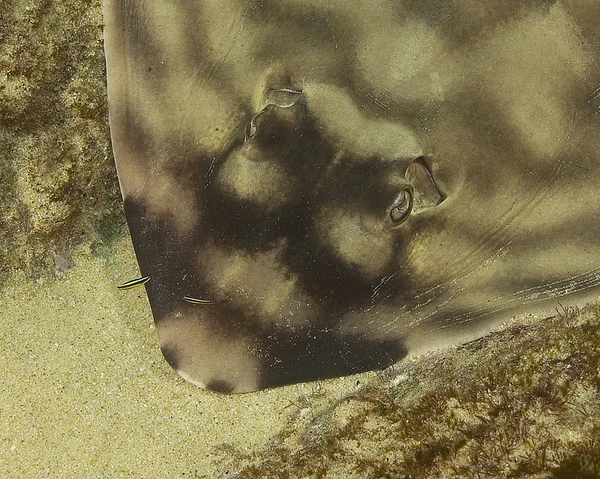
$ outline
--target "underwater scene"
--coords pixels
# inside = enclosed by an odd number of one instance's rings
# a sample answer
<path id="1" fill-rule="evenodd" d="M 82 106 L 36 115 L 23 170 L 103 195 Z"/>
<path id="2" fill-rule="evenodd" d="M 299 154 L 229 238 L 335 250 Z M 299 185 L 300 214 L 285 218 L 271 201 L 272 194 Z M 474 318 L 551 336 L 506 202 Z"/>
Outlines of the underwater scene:
<path id="1" fill-rule="evenodd" d="M 178 3 L 161 0 L 4 0 L 0 18 L 0 477 L 221 478 L 595 478 L 600 474 L 600 8 L 593 0 L 470 1 L 406 0 L 196 0 Z"/>

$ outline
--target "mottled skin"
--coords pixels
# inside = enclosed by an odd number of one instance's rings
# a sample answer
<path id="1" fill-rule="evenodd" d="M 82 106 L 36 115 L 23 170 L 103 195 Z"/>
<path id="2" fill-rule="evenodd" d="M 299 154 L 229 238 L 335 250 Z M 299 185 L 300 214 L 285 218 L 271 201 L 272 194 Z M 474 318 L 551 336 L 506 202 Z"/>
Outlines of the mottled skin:
<path id="1" fill-rule="evenodd" d="M 240 392 L 383 367 L 411 353 L 478 338 L 514 314 L 554 306 L 559 301 L 579 304 L 597 296 L 600 290 L 600 172 L 599 165 L 600 8 L 593 0 L 565 1 L 273 1 L 223 0 L 184 2 L 105 0 L 105 13 L 111 131 L 126 212 L 142 274 L 152 277 L 146 286 L 165 358 L 183 377 L 201 386 L 222 392 Z M 210 304 L 189 304 L 183 296 L 212 300 Z"/>

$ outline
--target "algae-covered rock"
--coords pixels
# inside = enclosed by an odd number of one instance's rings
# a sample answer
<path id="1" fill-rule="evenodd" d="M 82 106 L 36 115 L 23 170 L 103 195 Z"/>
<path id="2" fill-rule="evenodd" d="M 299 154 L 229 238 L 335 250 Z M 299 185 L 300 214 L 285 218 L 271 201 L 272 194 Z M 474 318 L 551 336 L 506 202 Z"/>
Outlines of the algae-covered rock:
<path id="1" fill-rule="evenodd" d="M 355 392 L 324 404 L 318 396 L 298 398 L 292 401 L 297 418 L 283 429 L 268 448 L 257 454 L 246 454 L 225 445 L 222 451 L 231 459 L 236 478 L 484 478 L 600 478 L 600 309 L 596 304 L 580 311 L 568 308 L 551 318 L 515 321 L 487 337 L 458 349 L 439 352 L 414 360 L 401 363 L 380 374 L 377 380 L 358 388 Z"/>
<path id="2" fill-rule="evenodd" d="M 15 268 L 24 269 L 31 276 L 37 276 L 53 269 L 53 255 L 59 251 L 67 255 L 74 245 L 122 223 L 118 186 L 110 146 L 105 81 L 105 69 L 102 38 L 102 13 L 100 1 L 5 0 L 0 11 L 0 184 L 0 276 Z"/>

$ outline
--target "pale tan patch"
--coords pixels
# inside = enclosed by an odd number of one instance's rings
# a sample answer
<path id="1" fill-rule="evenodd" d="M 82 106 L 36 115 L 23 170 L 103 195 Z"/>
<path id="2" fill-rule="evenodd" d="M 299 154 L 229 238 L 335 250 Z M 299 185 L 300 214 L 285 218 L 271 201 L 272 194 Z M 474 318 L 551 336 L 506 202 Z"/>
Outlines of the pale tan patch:
<path id="1" fill-rule="evenodd" d="M 222 334 L 207 326 L 207 321 L 193 315 L 189 315 L 184 312 L 176 312 L 166 319 L 157 323 L 157 331 L 161 347 L 174 352 L 177 357 L 177 372 L 185 379 L 205 389 L 211 381 L 226 380 L 233 388 L 233 392 L 242 392 L 259 389 L 260 359 L 251 353 L 252 346 L 249 340 L 241 336 L 231 337 Z M 209 315 L 211 310 L 205 309 L 204 315 Z"/>
<path id="2" fill-rule="evenodd" d="M 177 142 L 182 144 L 195 145 L 196 150 L 209 155 L 215 155 L 221 153 L 238 133 L 238 129 L 244 114 L 237 99 L 232 95 L 223 95 L 221 91 L 207 81 L 199 79 L 193 66 L 183 67 L 171 64 L 171 60 L 167 58 L 154 68 L 165 68 L 167 72 L 159 83 L 154 83 L 147 72 L 138 68 L 130 72 L 128 81 L 138 86 L 129 90 L 131 104 L 136 106 L 136 116 L 144 119 L 144 128 L 152 132 L 152 140 L 158 145 L 168 145 Z M 195 152 L 188 152 L 191 156 Z"/>
<path id="3" fill-rule="evenodd" d="M 205 97 L 194 107 L 207 111 L 218 112 L 213 108 L 209 107 L 209 103 L 234 100 L 239 108 L 240 98 L 244 101 L 251 101 L 251 93 L 246 82 L 239 80 L 245 78 L 256 78 L 264 69 L 264 65 L 255 59 L 256 51 L 260 46 L 257 41 L 256 30 L 247 19 L 245 14 L 248 7 L 239 2 L 228 0 L 206 0 L 181 8 L 180 4 L 162 0 L 144 3 L 148 11 L 147 18 L 152 24 L 149 28 L 154 32 L 155 38 L 163 50 L 164 65 L 175 72 L 168 85 L 175 81 L 175 86 L 183 93 L 194 91 L 201 85 L 201 79 L 211 79 L 206 74 L 207 70 L 218 77 L 219 72 L 226 71 L 228 78 L 232 80 L 227 86 L 227 93 L 220 89 L 222 82 L 218 81 L 218 88 L 213 88 L 210 97 Z M 194 22 L 194 17 L 199 21 L 207 17 L 211 20 L 202 25 L 199 40 L 201 46 L 197 52 L 190 51 L 190 39 L 185 29 L 171 27 L 175 25 L 186 25 Z M 192 97 L 185 97 L 194 104 L 196 99 Z M 187 78 L 187 82 L 180 82 L 178 78 Z"/>
<path id="4" fill-rule="evenodd" d="M 201 17 L 211 19 L 203 24 L 208 49 L 206 61 L 210 63 L 214 72 L 225 72 L 229 81 L 226 90 L 251 101 L 257 92 L 252 89 L 248 79 L 255 81 L 263 75 L 269 63 L 261 62 L 262 38 L 268 38 L 267 33 L 262 31 L 269 29 L 269 24 L 259 23 L 259 28 L 252 20 L 254 6 L 249 3 L 240 2 L 233 0 L 205 0 L 199 3 L 202 10 Z"/>
<path id="5" fill-rule="evenodd" d="M 400 123 L 365 117 L 349 95 L 343 90 L 335 86 L 322 84 L 306 84 L 303 91 L 307 97 L 310 108 L 317 120 L 319 126 L 337 149 L 352 152 L 352 156 L 367 158 L 373 157 L 392 158 L 414 158 L 422 155 L 422 148 L 416 135 L 409 127 Z"/>
<path id="6" fill-rule="evenodd" d="M 496 59 L 484 73 L 481 86 L 491 98 L 501 105 L 499 109 L 507 118 L 508 123 L 515 126 L 515 132 L 533 152 L 541 156 L 550 156 L 559 153 L 572 129 L 577 105 L 565 101 L 565 91 L 576 93 L 578 86 L 584 77 L 586 66 L 593 60 L 583 47 L 578 30 L 560 4 L 554 4 L 547 13 L 535 13 L 517 23 L 510 23 L 496 34 L 493 38 L 481 46 L 481 52 L 476 56 Z"/>
<path id="7" fill-rule="evenodd" d="M 447 53 L 448 48 L 443 38 L 433 29 L 420 20 L 406 20 L 399 26 L 397 18 L 390 19 L 386 26 L 386 18 L 381 18 L 376 27 L 365 31 L 357 50 L 357 68 L 374 91 L 384 91 L 393 92 L 393 98 L 407 100 L 424 100 L 433 97 L 443 97 L 446 79 L 438 73 L 442 59 Z"/>
<path id="8" fill-rule="evenodd" d="M 180 233 L 184 234 L 192 231 L 199 224 L 201 210 L 191 205 L 198 205 L 198 199 L 194 192 L 182 188 L 178 180 L 164 171 L 157 171 L 163 163 L 159 161 L 158 165 L 149 162 L 145 163 L 136 153 L 129 150 L 126 145 L 122 145 L 118 170 L 121 189 L 124 197 L 144 204 L 150 213 L 174 225 Z M 173 191 L 178 191 L 177 195 L 173 195 Z"/>
<path id="9" fill-rule="evenodd" d="M 363 221 L 357 213 L 351 211 L 347 212 L 333 207 L 323 207 L 317 216 L 316 223 L 324 242 L 331 248 L 338 258 L 345 262 L 358 267 L 362 273 L 370 277 L 381 275 L 386 266 L 393 256 L 394 252 L 392 238 L 389 234 L 383 231 L 370 231 L 363 225 Z"/>
<path id="10" fill-rule="evenodd" d="M 253 146 L 246 146 L 232 152 L 227 159 L 219 173 L 217 181 L 222 188 L 229 193 L 235 195 L 238 199 L 251 201 L 261 205 L 265 209 L 272 210 L 287 204 L 293 195 L 293 187 L 285 171 L 275 163 L 271 161 L 254 161 L 247 156 L 248 149 Z"/>
<path id="11" fill-rule="evenodd" d="M 318 317 L 318 308 L 298 284 L 298 278 L 280 262 L 279 257 L 285 247 L 285 242 L 281 241 L 279 245 L 268 251 L 251 254 L 226 249 L 216 245 L 210 245 L 200 252 L 197 259 L 199 266 L 211 283 L 217 300 L 226 300 L 233 301 L 234 305 L 247 311 L 265 326 L 274 326 L 292 331 L 298 328 L 310 326 L 312 319 Z"/>
<path id="12" fill-rule="evenodd" d="M 110 109 L 111 124 L 117 124 L 135 116 L 144 134 L 150 132 L 152 140 L 156 145 L 166 145 L 174 142 L 197 146 L 197 150 L 214 155 L 219 154 L 232 141 L 244 113 L 240 106 L 240 99 L 233 94 L 224 95 L 217 83 L 199 74 L 203 66 L 189 50 L 189 40 L 181 29 L 175 29 L 171 26 L 184 15 L 183 10 L 175 8 L 169 2 L 147 2 L 136 7 L 146 11 L 137 13 L 143 16 L 154 35 L 152 47 L 158 51 L 152 53 L 152 63 L 140 61 L 149 45 L 130 43 L 120 31 L 113 31 L 107 42 L 108 58 L 107 67 L 110 78 L 108 89 L 111 105 L 121 105 L 121 110 Z M 120 156 L 121 144 L 130 143 L 132 132 L 124 128 L 110 128 L 116 155 Z M 106 9 L 107 22 L 114 22 L 112 9 Z"/>

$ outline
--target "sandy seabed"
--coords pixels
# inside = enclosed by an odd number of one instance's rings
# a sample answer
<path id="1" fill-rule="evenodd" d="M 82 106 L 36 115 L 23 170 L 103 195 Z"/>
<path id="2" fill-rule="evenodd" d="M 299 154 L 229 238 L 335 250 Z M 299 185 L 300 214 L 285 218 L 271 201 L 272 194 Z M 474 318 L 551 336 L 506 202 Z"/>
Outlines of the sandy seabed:
<path id="1" fill-rule="evenodd" d="M 137 265 L 129 237 L 123 234 L 116 242 L 93 253 L 83 245 L 74 258 L 75 266 L 61 277 L 43 279 L 31 284 L 20 274 L 13 274 L 0 295 L 0 400 L 2 407 L 0 418 L 0 477 L 74 477 L 171 477 L 217 477 L 225 472 L 226 458 L 217 450 L 220 444 L 229 443 L 244 451 L 262 446 L 283 426 L 289 413 L 290 399 L 314 389 L 315 384 L 305 384 L 241 395 L 221 395 L 204 391 L 178 377 L 161 356 L 148 303 L 143 287 L 120 292 L 115 285 L 137 276 Z M 325 390 L 357 384 L 354 377 L 318 383 Z"/>

